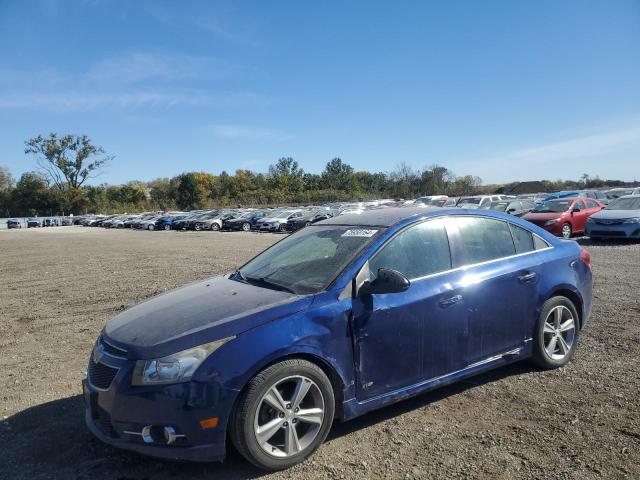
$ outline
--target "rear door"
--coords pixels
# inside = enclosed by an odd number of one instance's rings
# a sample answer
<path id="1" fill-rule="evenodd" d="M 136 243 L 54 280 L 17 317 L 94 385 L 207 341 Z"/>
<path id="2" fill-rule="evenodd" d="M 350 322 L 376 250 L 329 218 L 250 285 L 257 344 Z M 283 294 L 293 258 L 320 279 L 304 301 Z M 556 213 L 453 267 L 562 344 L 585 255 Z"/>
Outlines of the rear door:
<path id="1" fill-rule="evenodd" d="M 540 272 L 540 266 L 536 256 L 528 253 L 533 251 L 533 240 L 530 232 L 505 221 L 484 217 L 460 216 L 452 219 L 447 225 L 452 251 L 453 266 L 462 268 L 463 275 L 460 281 L 462 302 L 468 315 L 469 332 L 466 356 L 470 364 L 522 347 L 525 339 L 531 335 L 531 326 L 535 318 L 536 293 Z"/>

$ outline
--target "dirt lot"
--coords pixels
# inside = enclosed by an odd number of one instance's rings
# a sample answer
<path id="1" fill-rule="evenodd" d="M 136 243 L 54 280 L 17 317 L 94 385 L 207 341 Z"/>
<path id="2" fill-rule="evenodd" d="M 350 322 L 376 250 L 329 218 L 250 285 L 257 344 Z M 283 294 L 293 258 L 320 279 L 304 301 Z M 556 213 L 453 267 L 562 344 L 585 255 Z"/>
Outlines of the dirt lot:
<path id="1" fill-rule="evenodd" d="M 640 478 L 640 244 L 591 245 L 584 241 L 594 261 L 595 286 L 594 312 L 574 360 L 564 369 L 548 372 L 532 369 L 526 364 L 517 364 L 396 405 L 344 424 L 335 424 L 329 439 L 308 462 L 271 478 L 559 478 Z M 0 478 L 168 479 L 245 478 L 263 475 L 232 453 L 224 464 L 181 464 L 148 459 L 135 454 L 117 451 L 94 440 L 84 427 L 80 382 L 94 339 L 106 321 L 118 311 L 142 299 L 183 283 L 230 270 L 281 237 L 272 234 L 110 231 L 77 227 L 0 232 L 0 417 Z"/>

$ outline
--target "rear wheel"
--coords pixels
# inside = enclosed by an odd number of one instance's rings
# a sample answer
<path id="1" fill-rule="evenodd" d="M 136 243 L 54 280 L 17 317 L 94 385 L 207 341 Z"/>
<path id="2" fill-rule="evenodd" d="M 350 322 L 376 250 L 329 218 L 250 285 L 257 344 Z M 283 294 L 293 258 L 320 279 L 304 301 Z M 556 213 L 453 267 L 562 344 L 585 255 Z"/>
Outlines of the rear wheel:
<path id="1" fill-rule="evenodd" d="M 250 231 L 251 227 L 250 223 L 243 223 L 242 226 L 242 230 L 245 231 Z"/>
<path id="2" fill-rule="evenodd" d="M 220 226 L 216 223 L 214 222 L 211 226 L 211 230 L 213 231 L 217 231 L 220 230 Z"/>
<path id="3" fill-rule="evenodd" d="M 150 224 L 148 227 L 148 230 L 152 231 L 152 230 L 156 229 L 155 228 L 154 224 Z"/>
<path id="4" fill-rule="evenodd" d="M 572 234 L 572 228 L 570 224 L 568 223 L 564 223 L 566 224 L 563 224 L 561 232 L 563 238 L 567 239 L 571 238 Z"/>
<path id="5" fill-rule="evenodd" d="M 332 385 L 326 375 L 317 365 L 302 359 L 291 359 L 272 365 L 253 378 L 240 398 L 230 424 L 230 436 L 235 447 L 243 456 L 258 467 L 269 470 L 278 470 L 288 468 L 303 461 L 311 455 L 325 439 L 330 429 L 334 417 L 335 403 Z"/>
<path id="6" fill-rule="evenodd" d="M 280 224 L 278 229 L 279 229 L 280 232 L 286 232 L 287 229 L 286 224 L 282 223 L 284 224 Z"/>
<path id="7" fill-rule="evenodd" d="M 196 224 L 194 228 L 196 231 L 200 231 L 201 230 L 201 226 L 198 224 Z"/>
<path id="8" fill-rule="evenodd" d="M 167 231 L 171 229 L 171 225 L 169 224 L 165 224 L 164 229 L 165 230 Z"/>
<path id="9" fill-rule="evenodd" d="M 563 296 L 556 296 L 546 301 L 543 307 L 536 326 L 534 344 L 533 361 L 542 368 L 551 369 L 563 366 L 571 359 L 575 352 L 579 334 L 579 317 L 573 303 L 567 298 Z"/>

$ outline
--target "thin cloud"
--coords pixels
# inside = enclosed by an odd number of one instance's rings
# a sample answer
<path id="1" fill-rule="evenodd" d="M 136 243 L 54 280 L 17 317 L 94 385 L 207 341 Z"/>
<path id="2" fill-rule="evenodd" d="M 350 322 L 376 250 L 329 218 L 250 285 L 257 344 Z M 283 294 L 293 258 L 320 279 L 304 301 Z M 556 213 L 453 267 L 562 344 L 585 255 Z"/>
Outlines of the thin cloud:
<path id="1" fill-rule="evenodd" d="M 256 140 L 279 141 L 285 141 L 291 138 L 291 135 L 287 135 L 267 128 L 248 126 L 221 124 L 214 124 L 206 126 L 206 130 L 219 138 L 234 140 Z"/>
<path id="2" fill-rule="evenodd" d="M 186 107 L 225 107 L 258 106 L 267 104 L 266 98 L 252 93 L 238 93 L 234 92 L 217 94 L 205 94 L 198 92 L 161 91 L 119 92 L 103 92 L 80 93 L 76 91 L 43 93 L 39 92 L 30 92 L 14 93 L 7 95 L 0 95 L 0 108 L 20 108 L 68 110 L 91 110 L 101 108 L 136 108 L 149 107 L 153 108 Z"/>
<path id="3" fill-rule="evenodd" d="M 218 59 L 206 57 L 186 55 L 140 52 L 134 52 L 112 57 L 99 61 L 90 68 L 85 77 L 89 82 L 107 83 L 112 84 L 117 83 L 133 84 L 151 80 L 171 82 L 225 76 L 238 68 Z"/>
<path id="4" fill-rule="evenodd" d="M 580 137 L 545 145 L 517 150 L 507 156 L 511 158 L 521 160 L 532 160 L 542 162 L 547 162 L 556 160 L 580 158 L 603 155 L 617 150 L 628 145 L 640 142 L 640 127 L 630 128 L 606 133 Z"/>

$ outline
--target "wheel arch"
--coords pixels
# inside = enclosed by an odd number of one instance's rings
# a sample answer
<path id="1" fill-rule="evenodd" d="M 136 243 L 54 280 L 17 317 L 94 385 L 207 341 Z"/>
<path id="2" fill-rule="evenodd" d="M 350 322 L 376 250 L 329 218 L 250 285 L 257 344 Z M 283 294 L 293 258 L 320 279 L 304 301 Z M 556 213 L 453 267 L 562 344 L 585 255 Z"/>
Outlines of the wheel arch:
<path id="1" fill-rule="evenodd" d="M 551 292 L 547 297 L 545 301 L 557 296 L 563 296 L 569 299 L 574 305 L 577 311 L 578 315 L 578 319 L 579 329 L 581 329 L 583 324 L 583 317 L 584 307 L 582 297 L 579 292 L 568 286 L 559 286 Z"/>
<path id="2" fill-rule="evenodd" d="M 304 350 L 296 351 L 284 352 L 263 360 L 252 368 L 250 374 L 245 377 L 242 384 L 231 411 L 233 415 L 242 396 L 251 380 L 262 371 L 279 362 L 294 359 L 302 359 L 314 364 L 320 368 L 327 376 L 332 386 L 335 400 L 335 417 L 340 419 L 343 415 L 343 411 L 342 406 L 344 398 L 344 391 L 346 384 L 344 379 L 339 373 L 336 367 L 327 360 L 316 353 Z"/>

